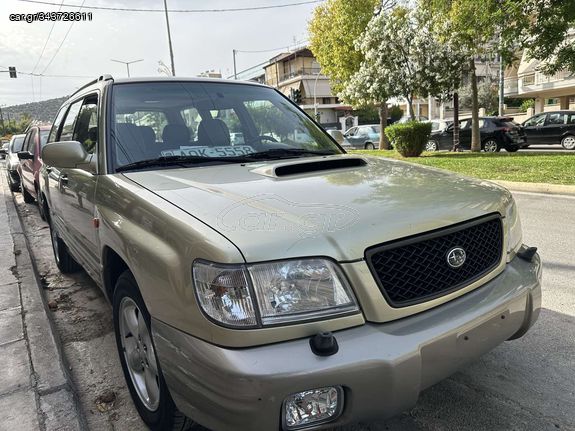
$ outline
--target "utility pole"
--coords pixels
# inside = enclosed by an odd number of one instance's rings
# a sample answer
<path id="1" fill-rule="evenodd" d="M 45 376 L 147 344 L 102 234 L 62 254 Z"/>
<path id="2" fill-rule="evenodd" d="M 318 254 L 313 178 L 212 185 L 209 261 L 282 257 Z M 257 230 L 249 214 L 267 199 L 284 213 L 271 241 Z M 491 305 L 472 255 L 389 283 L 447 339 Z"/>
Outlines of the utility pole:
<path id="1" fill-rule="evenodd" d="M 237 80 L 237 76 L 236 59 L 236 54 L 237 52 L 234 48 L 233 50 L 233 61 L 234 75 L 234 79 Z"/>
<path id="2" fill-rule="evenodd" d="M 130 64 L 140 62 L 144 60 L 142 59 L 131 61 L 126 61 L 111 59 L 110 61 L 121 63 L 126 65 L 127 72 L 127 76 L 130 77 L 130 71 L 129 66 Z"/>
<path id="3" fill-rule="evenodd" d="M 170 55 L 172 76 L 176 76 L 173 51 L 171 36 L 169 21 L 167 4 L 167 0 L 164 0 L 165 13 L 167 29 L 168 38 Z"/>

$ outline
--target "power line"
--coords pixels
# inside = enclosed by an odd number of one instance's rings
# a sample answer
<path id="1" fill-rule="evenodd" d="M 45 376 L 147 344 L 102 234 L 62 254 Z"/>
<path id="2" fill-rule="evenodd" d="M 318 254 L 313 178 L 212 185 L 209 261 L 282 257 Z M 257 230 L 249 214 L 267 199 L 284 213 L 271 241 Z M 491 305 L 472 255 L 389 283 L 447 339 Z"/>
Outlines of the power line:
<path id="1" fill-rule="evenodd" d="M 18 70 L 18 74 L 37 77 L 52 78 L 92 78 L 96 77 L 92 75 L 72 75 L 50 74 L 46 74 L 27 72 L 23 72 Z M 8 67 L 4 66 L 0 66 L 0 68 L 8 69 Z"/>
<path id="2" fill-rule="evenodd" d="M 43 47 L 39 57 L 33 69 L 32 68 L 32 73 L 34 73 L 40 62 L 44 53 L 54 28 L 56 21 L 53 21 L 50 30 Z M 62 0 L 58 9 L 58 13 L 61 10 L 64 0 Z"/>
<path id="3" fill-rule="evenodd" d="M 64 37 L 58 47 L 54 53 L 54 54 L 50 60 L 41 73 L 41 75 L 45 73 L 47 69 L 48 69 L 59 52 L 65 41 L 72 28 L 76 22 L 77 21 L 72 21 Z M 79 11 L 81 10 L 84 4 L 85 0 L 83 0 L 78 10 Z"/>
<path id="4" fill-rule="evenodd" d="M 171 13 L 214 13 L 231 12 L 250 11 L 283 8 L 311 4 L 321 3 L 326 0 L 309 0 L 292 3 L 282 4 L 277 5 L 259 6 L 236 8 L 210 9 L 177 9 L 167 10 Z M 143 12 L 160 12 L 165 13 L 165 9 L 147 9 L 127 8 L 98 6 L 91 6 L 83 6 L 84 9 L 99 10 L 120 11 Z M 58 6 L 58 3 L 38 0 L 16 0 L 22 2 Z M 62 6 L 71 7 L 78 7 L 78 5 L 62 3 Z"/>

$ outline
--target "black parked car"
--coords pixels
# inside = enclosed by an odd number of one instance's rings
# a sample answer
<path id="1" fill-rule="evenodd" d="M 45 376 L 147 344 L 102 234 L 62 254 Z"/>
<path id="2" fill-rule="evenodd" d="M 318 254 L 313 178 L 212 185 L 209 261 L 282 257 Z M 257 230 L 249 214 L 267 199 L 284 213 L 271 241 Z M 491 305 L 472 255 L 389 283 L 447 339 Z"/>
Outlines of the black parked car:
<path id="1" fill-rule="evenodd" d="M 497 152 L 503 149 L 509 152 L 514 152 L 526 145 L 526 140 L 522 127 L 516 123 L 509 117 L 480 117 L 479 122 L 482 150 L 486 152 Z M 426 147 L 428 151 L 449 150 L 453 147 L 453 123 L 444 130 L 432 132 Z M 460 149 L 465 150 L 470 150 L 472 130 L 471 125 L 473 120 L 469 119 L 465 119 L 459 121 L 460 127 Z"/>
<path id="2" fill-rule="evenodd" d="M 575 150 L 575 111 L 558 111 L 538 114 L 530 118 L 523 123 L 523 128 L 529 145 L 538 144 L 560 144 L 566 149 L 571 150 Z"/>

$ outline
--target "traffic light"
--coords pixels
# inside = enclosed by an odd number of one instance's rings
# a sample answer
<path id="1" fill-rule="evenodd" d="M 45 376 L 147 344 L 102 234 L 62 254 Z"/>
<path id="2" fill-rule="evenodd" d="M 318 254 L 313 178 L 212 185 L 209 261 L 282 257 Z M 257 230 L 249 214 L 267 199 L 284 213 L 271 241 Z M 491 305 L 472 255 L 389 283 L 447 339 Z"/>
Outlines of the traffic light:
<path id="1" fill-rule="evenodd" d="M 289 98 L 294 102 L 297 104 L 301 104 L 302 102 L 302 97 L 301 90 L 292 88 L 291 90 L 290 88 L 290 94 Z"/>
<path id="2" fill-rule="evenodd" d="M 17 78 L 17 74 L 16 69 L 15 67 L 9 67 L 9 77 L 12 78 Z"/>

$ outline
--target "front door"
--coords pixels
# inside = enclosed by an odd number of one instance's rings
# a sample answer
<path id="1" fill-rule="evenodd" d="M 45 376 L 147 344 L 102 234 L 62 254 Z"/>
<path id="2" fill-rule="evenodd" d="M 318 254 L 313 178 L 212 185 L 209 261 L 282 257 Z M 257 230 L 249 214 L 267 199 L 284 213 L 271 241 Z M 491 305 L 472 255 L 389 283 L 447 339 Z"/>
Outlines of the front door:
<path id="1" fill-rule="evenodd" d="M 95 207 L 94 202 L 97 178 L 96 171 L 96 149 L 98 138 L 98 95 L 91 95 L 73 103 L 68 112 L 58 141 L 79 141 L 92 159 L 85 164 L 74 169 L 60 168 L 58 181 L 59 187 L 59 202 L 61 210 L 60 216 L 64 224 L 65 234 L 60 227 L 59 231 L 74 255 L 90 275 L 96 278 L 100 259 L 97 240 L 97 228 L 94 222 L 95 214 Z"/>
<path id="2" fill-rule="evenodd" d="M 543 126 L 546 120 L 547 114 L 543 113 L 532 117 L 523 123 L 523 126 L 527 140 L 527 144 L 531 145 L 535 145 L 543 143 Z"/>

